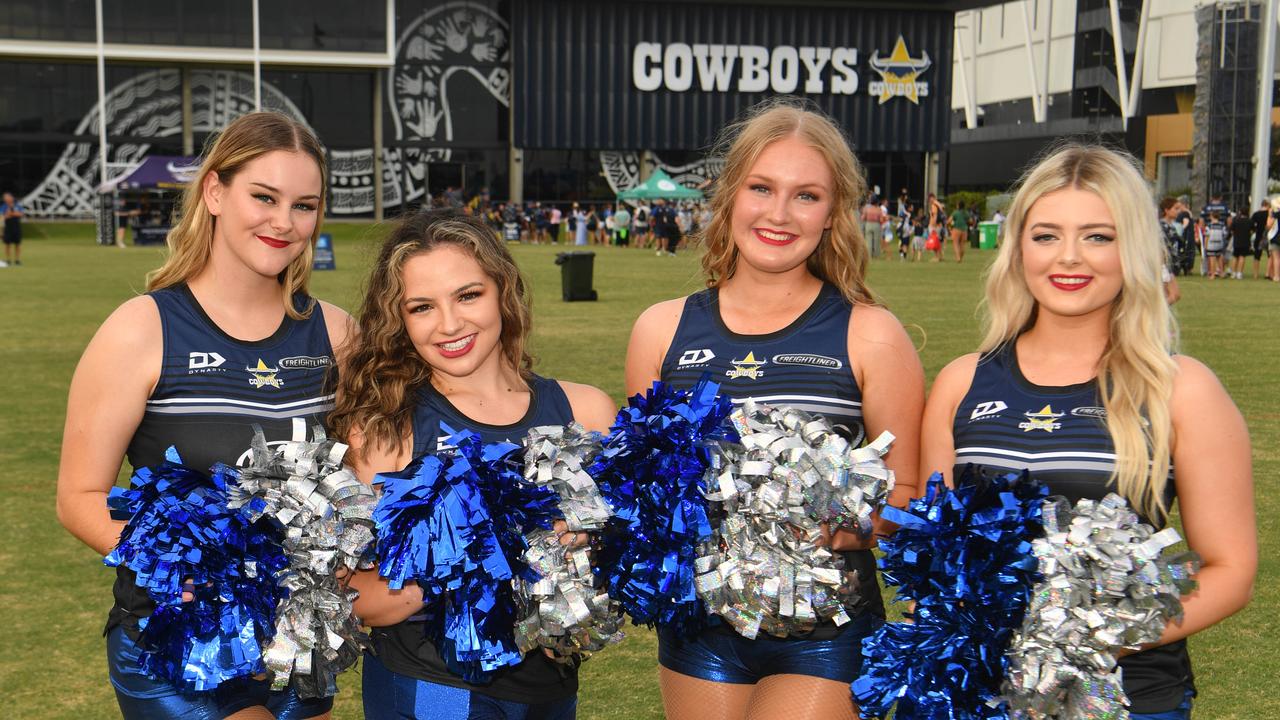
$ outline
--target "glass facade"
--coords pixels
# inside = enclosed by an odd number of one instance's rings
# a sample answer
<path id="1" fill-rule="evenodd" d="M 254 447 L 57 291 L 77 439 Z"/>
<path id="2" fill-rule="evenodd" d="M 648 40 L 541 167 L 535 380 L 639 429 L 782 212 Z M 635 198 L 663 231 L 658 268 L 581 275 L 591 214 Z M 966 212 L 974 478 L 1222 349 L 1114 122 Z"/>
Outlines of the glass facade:
<path id="1" fill-rule="evenodd" d="M 47 141 L 56 135 L 67 141 L 74 134 L 85 115 L 91 109 L 96 93 L 97 81 L 96 66 L 90 62 L 59 62 L 12 60 L 0 62 L 0 134 L 27 133 L 39 135 Z M 87 127 L 84 132 L 91 136 L 97 131 Z"/>
<path id="2" fill-rule="evenodd" d="M 260 31 L 260 46 L 265 49 L 301 50 L 386 53 L 386 19 L 385 6 L 375 2 L 352 2 L 348 0 L 268 0 L 259 3 Z"/>
<path id="3" fill-rule="evenodd" d="M 94 0 L 4 0 L 0 5 L 0 38 L 19 40 L 55 42 L 96 42 Z"/>
<path id="4" fill-rule="evenodd" d="M 372 148 L 373 137 L 372 118 L 372 102 L 375 70 L 344 71 L 338 70 L 263 70 L 263 83 L 279 91 L 293 103 L 316 132 L 325 147 L 346 148 Z"/>
<path id="5" fill-rule="evenodd" d="M 252 48 L 253 43 L 252 4 L 250 0 L 225 0 L 215 3 L 204 0 L 103 0 L 104 37 L 106 42 L 154 45 Z M 91 24 L 93 20 L 93 6 L 90 2 L 88 17 Z M 271 5 L 270 1 L 260 5 Z"/>

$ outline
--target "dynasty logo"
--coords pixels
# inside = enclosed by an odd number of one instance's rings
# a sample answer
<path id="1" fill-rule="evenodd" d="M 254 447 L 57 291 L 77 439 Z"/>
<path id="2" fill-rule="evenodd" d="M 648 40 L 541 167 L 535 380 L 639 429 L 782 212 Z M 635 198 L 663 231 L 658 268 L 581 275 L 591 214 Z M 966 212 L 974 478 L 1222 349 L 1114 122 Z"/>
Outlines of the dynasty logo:
<path id="1" fill-rule="evenodd" d="M 919 104 L 919 97 L 929 96 L 929 83 L 916 79 L 931 66 L 931 61 L 927 52 L 922 51 L 921 58 L 911 58 L 904 39 L 900 34 L 888 58 L 881 58 L 877 49 L 868 60 L 871 68 L 880 74 L 881 80 L 868 82 L 868 93 L 879 98 L 879 103 L 883 104 L 893 97 L 904 97 L 914 104 Z"/>
<path id="2" fill-rule="evenodd" d="M 1019 428 L 1026 432 L 1033 430 L 1041 430 L 1051 433 L 1063 425 L 1057 420 L 1063 417 L 1066 413 L 1054 413 L 1050 405 L 1046 405 L 1039 412 L 1024 412 L 1027 420 L 1018 424 Z"/>
<path id="3" fill-rule="evenodd" d="M 746 357 L 740 360 L 736 359 L 731 360 L 732 367 L 725 372 L 726 376 L 731 379 L 742 378 L 748 378 L 754 380 L 763 376 L 764 372 L 761 368 L 767 361 L 755 359 L 753 352 L 749 352 Z"/>
<path id="4" fill-rule="evenodd" d="M 279 371 L 279 367 L 268 367 L 260 357 L 256 367 L 246 367 L 246 370 L 253 376 L 249 379 L 249 383 L 252 387 L 259 388 L 266 386 L 278 388 L 283 387 L 283 382 L 277 375 Z"/>

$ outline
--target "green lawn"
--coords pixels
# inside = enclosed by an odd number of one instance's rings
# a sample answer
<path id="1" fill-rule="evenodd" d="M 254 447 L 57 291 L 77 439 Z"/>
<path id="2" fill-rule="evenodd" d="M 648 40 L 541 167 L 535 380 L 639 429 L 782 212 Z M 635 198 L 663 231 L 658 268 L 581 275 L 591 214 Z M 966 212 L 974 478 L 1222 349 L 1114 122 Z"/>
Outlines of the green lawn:
<path id="1" fill-rule="evenodd" d="M 55 480 L 66 392 L 75 362 L 97 326 L 118 303 L 142 290 L 144 272 L 160 263 L 159 249 L 96 247 L 89 225 L 27 223 L 23 267 L 0 269 L 0 367 L 6 380 L 0 395 L 0 498 L 0 603 L 8 628 L 0 657 L 0 689 L 5 716 L 23 718 L 118 718 L 106 672 L 101 627 L 110 604 L 112 571 L 102 566 L 100 558 L 61 529 L 54 515 Z M 1183 325 L 1184 349 L 1213 367 L 1243 411 L 1253 435 L 1262 560 L 1253 605 L 1239 615 L 1191 640 L 1200 691 L 1197 718 L 1280 718 L 1280 699 L 1268 685 L 1280 676 L 1279 561 L 1271 552 L 1280 535 L 1275 519 L 1279 506 L 1280 370 L 1280 334 L 1275 331 L 1280 302 L 1280 286 L 1264 282 L 1206 281 L 1197 277 L 1183 280 L 1183 299 L 1176 308 Z M 597 249 L 595 282 L 599 303 L 561 303 L 554 246 L 513 248 L 534 289 L 535 335 L 533 347 L 541 374 L 596 384 L 621 402 L 623 355 L 632 319 L 648 304 L 699 289 L 699 271 L 692 253 L 669 259 L 638 250 Z M 929 378 L 956 355 L 972 350 L 977 340 L 976 303 L 980 296 L 979 272 L 992 253 L 986 252 L 963 265 L 874 262 L 869 280 L 916 339 Z M 580 718 L 661 718 L 653 635 L 633 627 L 627 641 L 598 655 L 583 667 Z M 317 273 L 312 289 L 317 295 L 349 308 L 355 305 L 377 227 L 333 223 L 338 271 Z M 359 717 L 359 673 L 347 674 L 335 713 L 338 718 Z"/>

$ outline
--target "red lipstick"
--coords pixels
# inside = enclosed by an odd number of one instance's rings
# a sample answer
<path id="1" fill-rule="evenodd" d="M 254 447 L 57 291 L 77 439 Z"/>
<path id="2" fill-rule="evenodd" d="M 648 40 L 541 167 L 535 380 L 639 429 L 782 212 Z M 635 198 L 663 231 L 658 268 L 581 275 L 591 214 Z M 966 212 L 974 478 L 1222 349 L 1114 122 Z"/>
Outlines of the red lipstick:
<path id="1" fill-rule="evenodd" d="M 1078 291 L 1088 286 L 1092 280 L 1092 276 L 1086 275 L 1060 275 L 1057 274 L 1048 276 L 1050 283 L 1057 289 L 1069 292 Z"/>
<path id="2" fill-rule="evenodd" d="M 448 359 L 458 358 L 468 353 L 475 345 L 476 334 L 473 334 L 456 340 L 448 341 L 444 343 L 436 343 L 436 346 L 442 356 Z M 462 346 L 454 349 L 447 349 L 444 345 L 454 345 L 460 342 L 464 342 Z"/>
<path id="3" fill-rule="evenodd" d="M 273 237 L 258 235 L 257 238 L 262 242 L 270 247 L 277 249 L 282 249 L 288 247 L 290 243 L 287 241 L 281 240 Z"/>
<path id="4" fill-rule="evenodd" d="M 756 228 L 752 230 L 758 239 L 766 244 L 773 246 L 785 246 L 795 241 L 798 235 L 768 228 Z M 766 236 L 765 232 L 772 236 L 773 237 Z"/>

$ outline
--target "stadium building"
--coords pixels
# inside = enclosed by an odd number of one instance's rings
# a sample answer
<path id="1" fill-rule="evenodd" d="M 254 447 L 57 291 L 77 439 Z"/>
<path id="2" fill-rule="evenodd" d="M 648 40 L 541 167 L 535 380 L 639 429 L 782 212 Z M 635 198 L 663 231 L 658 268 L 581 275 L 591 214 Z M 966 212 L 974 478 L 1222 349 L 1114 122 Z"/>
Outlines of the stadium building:
<path id="1" fill-rule="evenodd" d="M 843 2 L 516 0 L 389 0 L 357 3 L 346 0 L 8 0 L 0 5 L 0 187 L 18 194 L 33 216 L 92 216 L 101 206 L 98 189 L 151 155 L 192 156 L 228 119 L 257 108 L 280 110 L 313 126 L 329 152 L 332 216 L 378 216 L 414 206 L 450 187 L 499 199 L 605 200 L 661 167 L 683 183 L 697 184 L 716 173 L 703 159 L 717 132 L 751 104 L 776 93 L 803 95 L 843 123 L 873 184 L 888 193 L 1006 186 L 1040 148 L 1062 135 L 1089 134 L 1119 142 L 1147 160 L 1148 173 L 1167 189 L 1191 184 L 1193 112 L 1201 57 L 1219 46 L 1240 84 L 1259 54 L 1261 3 L 1223 3 L 1236 10 L 1198 10 L 1195 0 L 1026 0 L 998 5 L 967 1 Z M 1213 27 L 1252 38 L 1253 54 L 1239 53 L 1235 34 L 1214 46 Z M 1231 147 L 1227 173 L 1239 173 L 1241 148 Z M 1237 110 L 1230 121 L 1243 126 L 1246 111 Z"/>

